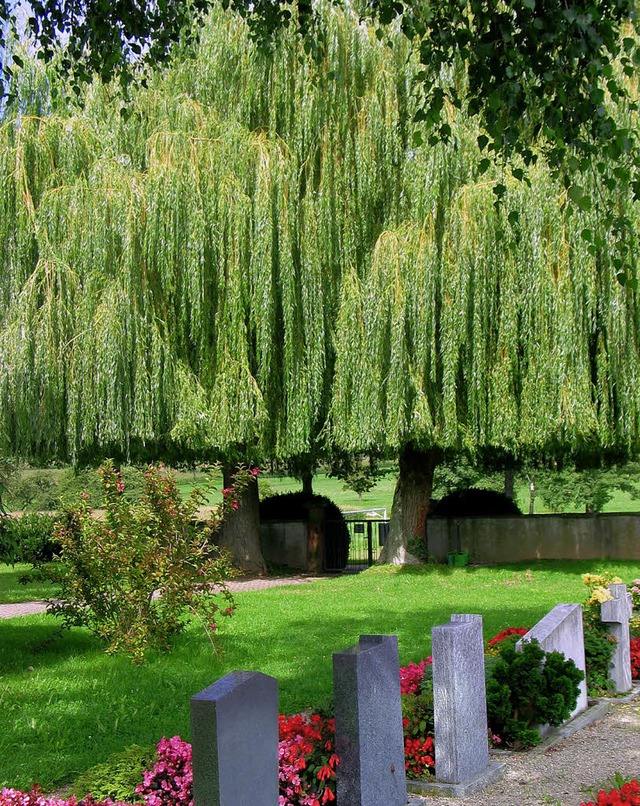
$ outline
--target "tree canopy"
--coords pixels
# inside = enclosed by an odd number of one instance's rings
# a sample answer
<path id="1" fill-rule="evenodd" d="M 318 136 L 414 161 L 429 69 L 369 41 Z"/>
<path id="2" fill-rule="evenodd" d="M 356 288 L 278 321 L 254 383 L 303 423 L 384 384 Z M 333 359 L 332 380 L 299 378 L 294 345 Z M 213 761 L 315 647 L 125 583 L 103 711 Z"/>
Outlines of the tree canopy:
<path id="1" fill-rule="evenodd" d="M 574 203 L 589 203 L 582 185 L 574 185 L 572 173 L 587 166 L 600 173 L 603 182 L 633 184 L 635 196 L 639 193 L 637 132 L 610 112 L 610 104 L 636 104 L 635 78 L 640 56 L 635 30 L 637 11 L 635 0 L 502 0 L 497 4 L 474 0 L 440 0 L 435 4 L 412 0 L 357 0 L 352 7 L 361 18 L 376 20 L 378 37 L 385 38 L 389 29 L 400 29 L 416 46 L 421 68 L 413 77 L 419 101 L 413 113 L 419 140 L 425 132 L 431 144 L 451 138 L 450 104 L 479 122 L 480 170 L 486 170 L 493 159 L 504 160 L 515 177 L 523 178 L 525 169 L 543 155 L 564 180 Z M 199 39 L 207 13 L 217 4 L 212 0 L 164 0 L 160 3 L 128 0 L 106 3 L 101 0 L 33 0 L 25 20 L 24 6 L 12 0 L 0 3 L 0 49 L 25 29 L 33 38 L 39 56 L 48 61 L 58 57 L 58 66 L 77 91 L 97 73 L 107 82 L 117 74 L 125 88 L 136 76 L 146 82 L 147 68 L 166 62 L 177 52 L 189 51 Z M 247 19 L 251 38 L 265 47 L 272 46 L 282 28 L 296 26 L 306 39 L 305 47 L 321 59 L 324 49 L 321 7 L 307 0 L 254 0 L 222 0 L 222 7 L 231 7 Z M 607 228 L 628 235 L 629 222 L 611 215 Z M 23 59 L 16 52 L 1 65 L 7 78 Z M 630 279 L 622 270 L 629 244 L 624 242 L 618 268 L 623 282 Z M 602 152 L 617 165 L 617 174 L 607 174 Z M 507 190 L 503 182 L 494 184 L 493 192 L 500 200 Z"/>
<path id="2" fill-rule="evenodd" d="M 416 137 L 413 122 L 425 105 L 415 87 L 422 50 L 399 30 L 381 37 L 358 13 L 329 6 L 319 14 L 321 57 L 291 30 L 280 31 L 270 50 L 254 38 L 250 24 L 231 11 L 215 8 L 203 23 L 197 50 L 133 89 L 122 116 L 123 101 L 111 86 L 88 84 L 76 103 L 68 84 L 26 53 L 15 72 L 15 92 L 0 129 L 0 427 L 13 455 L 77 460 L 118 454 L 138 458 L 203 453 L 231 459 L 284 461 L 316 454 L 318 448 L 349 455 L 399 451 L 401 474 L 429 484 L 437 452 L 500 452 L 511 457 L 633 456 L 640 446 L 640 324 L 637 294 L 631 285 L 620 285 L 616 236 L 605 219 L 626 221 L 627 234 L 637 238 L 638 218 L 632 187 L 615 179 L 619 164 L 603 160 L 603 171 L 579 164 L 568 188 L 546 159 L 529 165 L 528 183 L 503 165 L 478 171 L 486 135 L 465 109 L 443 104 L 450 132 L 433 142 Z M 632 131 L 636 112 L 632 99 L 603 98 L 605 116 Z M 425 506 L 414 498 L 404 540 L 417 532 L 416 510 Z M 450 72 L 449 84 L 462 92 L 468 73 Z M 576 187 L 590 200 L 569 208 Z"/>

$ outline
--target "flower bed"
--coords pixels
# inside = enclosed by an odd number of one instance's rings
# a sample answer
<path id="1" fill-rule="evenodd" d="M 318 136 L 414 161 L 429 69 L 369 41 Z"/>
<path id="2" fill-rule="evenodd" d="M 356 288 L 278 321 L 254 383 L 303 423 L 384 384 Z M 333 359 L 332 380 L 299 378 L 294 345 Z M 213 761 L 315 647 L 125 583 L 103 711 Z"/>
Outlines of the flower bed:
<path id="1" fill-rule="evenodd" d="M 279 717 L 279 806 L 324 806 L 335 801 L 337 757 L 334 751 L 335 727 L 333 719 L 321 714 L 309 713 Z M 435 771 L 435 757 L 433 711 L 433 696 L 430 671 L 431 661 L 429 657 L 417 663 L 411 662 L 400 670 L 400 686 L 402 699 L 405 765 L 408 777 L 415 780 L 431 778 Z M 136 789 L 136 797 L 147 806 L 193 806 L 192 785 L 191 746 L 177 737 L 162 739 L 158 745 L 156 764 L 144 773 L 142 782 Z M 129 806 L 121 801 L 97 801 L 88 796 L 80 800 L 74 797 L 67 799 L 47 798 L 36 787 L 30 794 L 6 788 L 0 794 L 0 806 Z M 516 640 L 526 632 L 526 628 L 506 628 L 487 642 L 487 654 L 508 654 Z M 640 671 L 640 637 L 632 640 L 632 661 L 635 677 Z M 601 792 L 599 796 L 611 799 L 599 800 L 593 806 L 612 803 L 640 803 L 640 800 L 612 799 L 614 790 L 608 794 Z M 490 743 L 501 745 L 509 738 L 490 731 Z M 635 797 L 636 792 L 625 784 L 614 797 L 625 798 L 629 792 Z"/>
<path id="2" fill-rule="evenodd" d="M 633 806 L 640 806 L 640 784 L 637 778 L 624 784 L 618 788 L 614 788 L 607 792 L 604 790 L 600 790 L 596 801 L 584 802 L 579 806 L 618 806 L 618 804 L 629 804 Z"/>

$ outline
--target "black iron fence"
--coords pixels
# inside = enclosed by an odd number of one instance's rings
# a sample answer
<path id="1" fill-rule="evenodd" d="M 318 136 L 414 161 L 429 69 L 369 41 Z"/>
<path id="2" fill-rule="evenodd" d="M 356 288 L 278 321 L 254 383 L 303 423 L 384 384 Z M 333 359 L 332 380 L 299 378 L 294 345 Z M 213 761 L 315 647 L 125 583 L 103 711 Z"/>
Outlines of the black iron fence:
<path id="1" fill-rule="evenodd" d="M 340 567 L 344 569 L 344 565 L 338 566 L 337 560 L 343 561 L 343 557 L 332 557 L 331 546 L 339 544 L 335 536 L 339 532 L 343 535 L 345 528 L 348 532 L 349 540 L 348 554 L 346 561 L 346 570 L 356 571 L 372 566 L 378 559 L 388 533 L 389 521 L 384 519 L 367 519 L 365 520 L 330 521 L 325 522 L 325 544 L 326 548 L 325 563 L 325 569 L 330 570 Z"/>

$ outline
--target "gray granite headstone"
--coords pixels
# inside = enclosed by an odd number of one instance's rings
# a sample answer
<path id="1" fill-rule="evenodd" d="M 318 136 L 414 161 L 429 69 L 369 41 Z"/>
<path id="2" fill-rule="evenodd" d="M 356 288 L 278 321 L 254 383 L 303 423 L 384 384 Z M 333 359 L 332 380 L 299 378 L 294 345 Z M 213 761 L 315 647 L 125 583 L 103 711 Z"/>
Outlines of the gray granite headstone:
<path id="1" fill-rule="evenodd" d="M 610 676 L 615 685 L 617 692 L 628 692 L 632 686 L 629 620 L 632 614 L 632 596 L 628 592 L 625 584 L 609 584 L 608 589 L 614 598 L 601 604 L 601 621 L 606 624 L 611 636 L 615 638 L 616 642 L 613 655 Z"/>
<path id="2" fill-rule="evenodd" d="M 397 636 L 365 635 L 360 637 L 359 645 L 333 655 L 334 676 L 335 746 L 339 761 L 336 772 L 336 795 L 339 806 L 404 806 L 407 801 Z"/>
<path id="3" fill-rule="evenodd" d="M 257 672 L 235 671 L 220 679 L 190 699 L 194 806 L 277 806 L 279 801 L 278 760 L 278 685 L 276 679 Z"/>
<path id="4" fill-rule="evenodd" d="M 536 640 L 545 652 L 561 652 L 565 658 L 573 660 L 577 668 L 585 674 L 585 678 L 579 685 L 579 694 L 576 706 L 570 716 L 572 718 L 586 709 L 588 705 L 586 682 L 586 670 L 582 610 L 579 604 L 558 604 L 515 644 L 518 652 L 524 643 Z M 542 733 L 547 732 L 542 727 Z"/>
<path id="5" fill-rule="evenodd" d="M 482 618 L 478 615 L 453 615 L 449 624 L 440 625 L 432 628 L 432 639 L 436 780 L 440 782 L 459 784 L 479 775 L 485 771 L 489 763 Z"/>

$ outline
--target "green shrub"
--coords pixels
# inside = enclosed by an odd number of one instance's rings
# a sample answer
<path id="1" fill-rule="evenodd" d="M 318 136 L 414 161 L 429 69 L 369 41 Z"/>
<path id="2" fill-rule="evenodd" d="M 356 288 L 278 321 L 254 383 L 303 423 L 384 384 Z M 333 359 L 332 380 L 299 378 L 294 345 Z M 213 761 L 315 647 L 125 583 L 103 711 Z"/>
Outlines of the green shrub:
<path id="1" fill-rule="evenodd" d="M 584 640 L 586 671 L 587 689 L 589 696 L 605 696 L 611 694 L 614 689 L 609 672 L 615 646 L 615 640 L 607 633 L 587 627 L 584 631 Z"/>
<path id="2" fill-rule="evenodd" d="M 136 803 L 141 802 L 141 798 L 136 794 L 136 786 L 142 782 L 144 771 L 153 768 L 157 755 L 155 746 L 143 747 L 134 744 L 122 752 L 110 755 L 105 762 L 91 768 L 78 778 L 71 788 L 72 793 L 79 798 L 83 798 L 90 793 L 94 800 L 102 802 L 108 798 L 115 802 L 128 803 Z"/>
<path id="3" fill-rule="evenodd" d="M 522 647 L 522 652 L 516 652 L 513 646 L 508 645 L 503 648 L 487 686 L 487 701 L 488 721 L 492 733 L 497 734 L 508 744 L 519 750 L 539 744 L 541 738 L 536 726 L 547 724 L 558 726 L 569 717 L 576 705 L 579 693 L 579 683 L 584 677 L 573 661 L 556 652 L 545 653 L 536 642 L 527 642 Z"/>
<path id="4" fill-rule="evenodd" d="M 211 534 L 218 529 L 226 512 L 237 507 L 237 499 L 251 474 L 240 471 L 232 488 L 225 490 L 222 504 L 204 531 L 194 521 L 195 512 L 206 496 L 204 491 L 196 490 L 183 502 L 172 474 L 151 466 L 144 475 L 144 491 L 136 504 L 126 501 L 123 477 L 109 460 L 98 470 L 103 486 L 105 515 L 100 520 L 93 516 L 86 493 L 75 507 L 67 510 L 56 526 L 55 537 L 61 544 L 60 561 L 39 565 L 45 577 L 61 586 L 60 598 L 48 605 L 48 611 L 62 618 L 65 626 L 84 626 L 106 642 L 108 653 L 125 652 L 136 662 L 143 662 L 147 649 L 169 650 L 171 636 L 181 631 L 193 614 L 210 634 L 215 630 L 217 614 L 231 615 L 234 610 L 233 601 L 224 581 L 233 574 L 228 558 L 210 543 Z"/>
<path id="5" fill-rule="evenodd" d="M 4 516 L 0 517 L 0 562 L 11 564 L 22 562 L 33 563 L 50 561 L 59 550 L 60 546 L 53 536 L 55 518 L 51 515 L 35 513 L 30 513 L 20 517 L 12 517 Z"/>
<path id="6" fill-rule="evenodd" d="M 522 514 L 516 502 L 508 496 L 498 491 L 475 488 L 467 488 L 453 491 L 431 505 L 429 513 L 433 516 L 441 517 L 502 516 L 517 516 Z"/>

